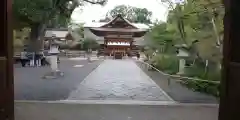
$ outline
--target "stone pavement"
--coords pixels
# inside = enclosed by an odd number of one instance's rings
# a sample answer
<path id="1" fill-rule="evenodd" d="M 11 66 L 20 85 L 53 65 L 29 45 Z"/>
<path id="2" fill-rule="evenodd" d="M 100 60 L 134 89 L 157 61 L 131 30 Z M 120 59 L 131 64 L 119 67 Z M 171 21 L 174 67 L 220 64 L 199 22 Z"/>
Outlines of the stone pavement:
<path id="1" fill-rule="evenodd" d="M 33 100 L 42 101 L 63 100 L 67 99 L 70 93 L 75 90 L 78 86 L 85 78 L 87 76 L 103 61 L 100 60 L 94 61 L 90 63 L 86 60 L 71 60 L 63 58 L 64 59 L 63 61 L 61 57 L 60 60 L 60 65 L 59 67 L 62 72 L 64 72 L 64 77 L 57 79 L 42 79 L 43 75 L 50 71 L 50 67 L 49 66 L 41 67 L 21 67 L 21 65 L 17 64 L 14 67 L 14 80 L 15 100 Z"/>
<path id="2" fill-rule="evenodd" d="M 100 65 L 83 80 L 79 85 L 76 91 L 73 91 L 70 95 L 67 100 L 134 100 L 155 101 L 172 101 L 172 100 L 156 83 L 152 81 L 150 77 L 145 74 L 134 62 L 133 60 L 106 60 Z"/>

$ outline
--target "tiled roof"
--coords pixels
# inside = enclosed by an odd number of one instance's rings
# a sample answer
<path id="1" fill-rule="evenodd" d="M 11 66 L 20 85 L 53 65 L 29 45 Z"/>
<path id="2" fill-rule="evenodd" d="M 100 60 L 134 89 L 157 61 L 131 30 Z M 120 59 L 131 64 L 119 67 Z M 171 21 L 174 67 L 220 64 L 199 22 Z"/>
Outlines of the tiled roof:
<path id="1" fill-rule="evenodd" d="M 113 31 L 126 32 L 143 32 L 147 30 L 145 29 L 131 29 L 117 28 L 89 28 L 91 29 L 99 31 Z"/>
<path id="2" fill-rule="evenodd" d="M 106 22 L 90 22 L 86 23 L 82 26 L 87 27 L 100 27 L 108 23 Z M 137 23 L 130 23 L 140 29 L 149 29 L 149 26 L 145 24 Z"/>
<path id="3" fill-rule="evenodd" d="M 69 32 L 70 31 L 66 31 L 60 30 L 61 31 L 57 30 L 46 30 L 45 33 L 45 37 L 52 37 L 53 33 L 57 38 L 65 38 Z"/>

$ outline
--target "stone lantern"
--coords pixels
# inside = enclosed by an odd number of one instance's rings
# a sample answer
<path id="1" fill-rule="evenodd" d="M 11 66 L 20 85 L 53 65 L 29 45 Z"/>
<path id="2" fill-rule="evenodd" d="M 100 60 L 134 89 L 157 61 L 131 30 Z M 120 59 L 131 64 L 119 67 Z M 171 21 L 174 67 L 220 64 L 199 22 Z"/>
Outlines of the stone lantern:
<path id="1" fill-rule="evenodd" d="M 48 50 L 50 60 L 51 68 L 52 72 L 56 72 L 59 71 L 58 66 L 58 56 L 60 52 L 59 51 L 59 47 L 57 43 L 56 42 L 56 37 L 53 33 L 51 40 L 50 41 L 49 47 L 50 45 L 49 50 L 49 52 Z"/>
<path id="2" fill-rule="evenodd" d="M 61 73 L 58 67 L 58 56 L 60 52 L 59 49 L 59 45 L 57 44 L 57 40 L 56 35 L 53 34 L 51 37 L 51 39 L 49 41 L 49 50 L 48 50 L 50 62 L 51 72 L 43 77 L 46 78 L 57 78 L 63 76 L 63 75 L 62 71 Z"/>
<path id="3" fill-rule="evenodd" d="M 177 74 L 184 74 L 185 64 L 186 66 L 186 60 L 185 60 L 188 56 L 189 58 L 189 53 L 186 49 L 187 46 L 184 44 L 180 45 L 175 45 L 175 48 L 176 46 L 178 50 L 177 51 L 177 57 L 179 57 L 179 70 Z"/>

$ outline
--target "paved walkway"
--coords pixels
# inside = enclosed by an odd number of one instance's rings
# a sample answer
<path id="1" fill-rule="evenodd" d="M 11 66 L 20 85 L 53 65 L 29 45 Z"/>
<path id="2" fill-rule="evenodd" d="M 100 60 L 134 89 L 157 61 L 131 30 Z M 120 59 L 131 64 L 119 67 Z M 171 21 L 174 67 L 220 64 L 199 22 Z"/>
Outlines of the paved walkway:
<path id="1" fill-rule="evenodd" d="M 83 80 L 78 87 L 76 91 L 73 91 L 70 95 L 67 100 L 133 100 L 156 101 L 172 101 L 158 85 L 148 76 L 131 60 L 106 60 L 100 65 Z"/>

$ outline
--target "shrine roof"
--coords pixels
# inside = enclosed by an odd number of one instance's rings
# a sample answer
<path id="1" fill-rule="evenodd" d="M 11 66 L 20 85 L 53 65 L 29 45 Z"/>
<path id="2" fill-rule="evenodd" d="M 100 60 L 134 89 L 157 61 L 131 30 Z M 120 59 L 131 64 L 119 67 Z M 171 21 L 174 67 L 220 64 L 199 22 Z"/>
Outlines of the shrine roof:
<path id="1" fill-rule="evenodd" d="M 126 19 L 120 14 L 118 14 L 115 18 L 110 21 L 106 23 L 95 24 L 98 26 L 87 26 L 89 27 L 91 32 L 98 36 L 105 36 L 110 32 L 114 32 L 120 33 L 118 32 L 125 33 L 133 33 L 133 36 L 131 37 L 140 37 L 142 36 L 148 31 L 149 27 L 149 26 L 142 24 L 134 24 L 130 22 Z M 85 27 L 87 27 L 86 23 L 84 26 Z"/>
<path id="2" fill-rule="evenodd" d="M 89 23 L 85 23 L 83 26 L 86 28 L 95 28 L 100 27 L 108 23 L 109 22 L 87 22 Z M 149 29 L 149 26 L 145 24 L 139 23 L 131 23 L 131 24 L 140 29 Z"/>
<path id="3" fill-rule="evenodd" d="M 135 29 L 131 29 L 117 28 L 109 28 L 111 29 L 105 28 L 90 28 L 90 31 L 94 34 L 98 36 L 104 37 L 102 36 L 107 36 L 107 32 L 104 31 L 113 32 L 117 31 L 115 32 L 129 33 L 129 32 L 134 34 L 132 34 L 132 37 L 140 37 L 145 36 L 143 35 L 147 32 L 146 28 L 145 30 Z"/>
<path id="4" fill-rule="evenodd" d="M 96 28 L 91 28 L 91 30 L 100 31 L 104 31 L 117 32 L 133 32 L 131 33 L 138 32 L 144 32 L 148 30 L 144 29 L 132 29 L 118 28 L 102 28 L 98 27 Z"/>
<path id="5" fill-rule="evenodd" d="M 44 37 L 47 38 L 48 38 L 52 37 L 53 33 L 57 38 L 60 38 L 62 40 L 69 39 L 73 39 L 71 32 L 67 29 L 46 29 Z"/>

